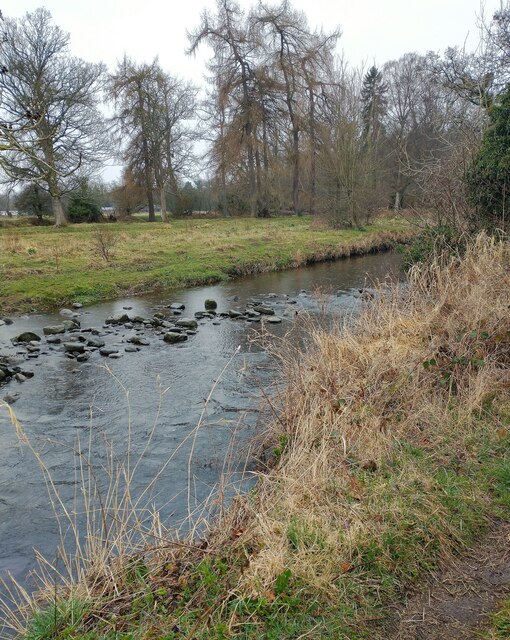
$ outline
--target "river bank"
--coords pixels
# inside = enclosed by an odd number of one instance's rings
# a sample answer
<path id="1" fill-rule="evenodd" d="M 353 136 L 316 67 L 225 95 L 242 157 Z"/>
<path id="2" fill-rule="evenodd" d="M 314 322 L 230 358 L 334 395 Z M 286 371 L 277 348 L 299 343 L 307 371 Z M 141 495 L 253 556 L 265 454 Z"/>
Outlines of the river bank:
<path id="1" fill-rule="evenodd" d="M 0 228 L 0 275 L 2 282 L 0 293 L 0 314 L 48 310 L 75 302 L 86 304 L 127 295 L 221 282 L 238 276 L 291 268 L 352 255 L 360 255 L 392 246 L 397 242 L 409 240 L 416 232 L 405 219 L 385 214 L 364 229 L 335 230 L 318 227 L 309 216 L 266 219 L 177 220 L 170 224 L 137 222 L 94 225 L 75 225 L 57 229 L 52 227 L 24 227 Z"/>
<path id="2" fill-rule="evenodd" d="M 167 539 L 155 519 L 154 528 L 146 530 L 145 546 L 131 547 L 131 554 L 109 556 L 108 545 L 95 546 L 96 555 L 89 558 L 81 580 L 61 591 L 56 606 L 27 608 L 28 639 L 45 629 L 51 637 L 104 638 L 336 638 L 390 637 L 391 608 L 429 572 L 478 540 L 494 518 L 508 519 L 510 511 L 510 381 L 508 372 L 510 283 L 508 247 L 482 237 L 468 249 L 465 258 L 440 271 L 436 266 L 412 274 L 409 288 L 394 287 L 372 300 L 354 323 L 334 331 L 310 330 L 310 347 L 306 356 L 284 346 L 280 352 L 287 385 L 272 403 L 273 420 L 267 427 L 262 449 L 266 452 L 266 467 L 259 471 L 257 487 L 244 496 L 239 496 L 202 541 Z"/>

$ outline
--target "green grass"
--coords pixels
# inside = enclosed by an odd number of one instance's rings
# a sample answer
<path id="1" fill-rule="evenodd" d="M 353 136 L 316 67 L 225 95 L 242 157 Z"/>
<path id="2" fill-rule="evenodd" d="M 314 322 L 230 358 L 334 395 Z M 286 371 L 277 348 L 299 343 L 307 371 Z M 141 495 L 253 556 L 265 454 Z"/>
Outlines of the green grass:
<path id="1" fill-rule="evenodd" d="M 316 227 L 309 217 L 287 217 L 267 220 L 252 219 L 178 220 L 169 224 L 144 222 L 76 225 L 58 229 L 53 227 L 0 227 L 0 311 L 4 313 L 51 309 L 72 302 L 91 303 L 123 295 L 217 282 L 239 275 L 290 268 L 312 262 L 356 254 L 391 245 L 396 240 L 409 238 L 412 234 L 409 224 L 401 218 L 382 217 L 364 229 L 334 230 Z M 105 257 L 101 246 L 111 253 Z"/>

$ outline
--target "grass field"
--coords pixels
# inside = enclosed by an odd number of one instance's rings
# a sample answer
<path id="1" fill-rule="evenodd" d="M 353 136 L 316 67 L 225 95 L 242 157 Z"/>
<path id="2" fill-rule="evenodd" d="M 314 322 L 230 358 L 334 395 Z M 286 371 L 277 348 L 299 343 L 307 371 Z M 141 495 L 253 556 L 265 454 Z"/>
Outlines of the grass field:
<path id="1" fill-rule="evenodd" d="M 50 309 L 73 301 L 87 303 L 114 298 L 126 293 L 137 293 L 216 282 L 240 275 L 296 267 L 307 263 L 367 252 L 410 237 L 413 233 L 408 221 L 386 215 L 362 230 L 333 230 L 316 226 L 309 217 L 289 217 L 264 220 L 252 219 L 180 220 L 170 224 L 137 222 L 125 223 L 74 225 L 63 228 L 6 226 L 0 229 L 0 311 L 4 313 Z"/>

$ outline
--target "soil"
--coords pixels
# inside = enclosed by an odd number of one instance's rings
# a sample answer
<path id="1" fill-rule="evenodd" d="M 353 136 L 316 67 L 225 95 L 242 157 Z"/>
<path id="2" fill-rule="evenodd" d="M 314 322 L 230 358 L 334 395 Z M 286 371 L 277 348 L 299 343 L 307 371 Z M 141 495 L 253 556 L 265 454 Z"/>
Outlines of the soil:
<path id="1" fill-rule="evenodd" d="M 493 526 L 490 533 L 478 544 L 430 579 L 425 587 L 419 592 L 411 594 L 406 604 L 392 614 L 389 623 L 378 637 L 385 640 L 458 640 L 479 639 L 484 626 L 488 625 L 487 615 L 496 609 L 499 603 L 510 591 L 510 523 L 496 522 Z"/>

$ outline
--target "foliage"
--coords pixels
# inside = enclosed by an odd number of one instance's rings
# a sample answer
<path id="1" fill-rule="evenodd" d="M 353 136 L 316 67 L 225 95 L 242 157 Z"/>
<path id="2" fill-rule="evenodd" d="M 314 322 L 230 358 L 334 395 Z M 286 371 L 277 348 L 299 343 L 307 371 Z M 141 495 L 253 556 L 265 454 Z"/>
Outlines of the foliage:
<path id="1" fill-rule="evenodd" d="M 476 228 L 486 228 L 492 230 L 499 228 L 505 229 L 508 224 L 508 213 L 510 193 L 510 84 L 489 110 L 491 123 L 484 135 L 481 146 L 468 175 L 468 182 L 471 201 L 476 209 L 476 213 L 471 222 Z"/>
<path id="2" fill-rule="evenodd" d="M 428 227 L 413 239 L 410 245 L 403 246 L 401 250 L 403 254 L 403 270 L 408 272 L 414 265 L 425 264 L 429 264 L 440 257 L 442 262 L 447 262 L 450 257 L 463 255 L 466 247 L 466 239 L 458 230 L 448 226 L 437 226 L 435 227 Z"/>
<path id="3" fill-rule="evenodd" d="M 91 190 L 87 181 L 82 181 L 79 190 L 72 193 L 70 197 L 68 208 L 68 212 L 69 220 L 74 223 L 95 222 L 99 222 L 102 218 L 101 207 L 93 191 Z"/>
<path id="4" fill-rule="evenodd" d="M 47 192 L 35 183 L 30 183 L 21 189 L 14 201 L 15 206 L 18 212 L 37 217 L 41 223 L 44 215 L 48 216 L 52 215 L 52 211 L 51 198 Z"/>

